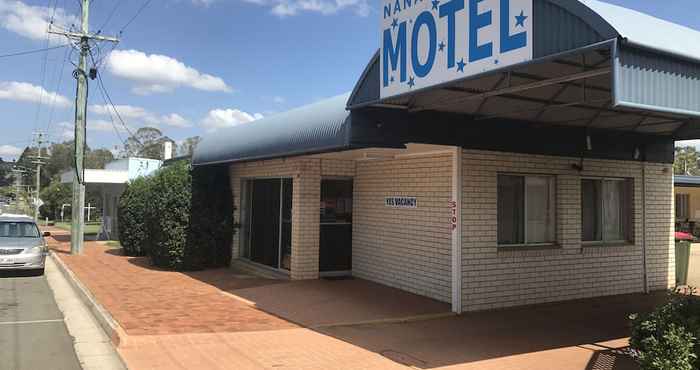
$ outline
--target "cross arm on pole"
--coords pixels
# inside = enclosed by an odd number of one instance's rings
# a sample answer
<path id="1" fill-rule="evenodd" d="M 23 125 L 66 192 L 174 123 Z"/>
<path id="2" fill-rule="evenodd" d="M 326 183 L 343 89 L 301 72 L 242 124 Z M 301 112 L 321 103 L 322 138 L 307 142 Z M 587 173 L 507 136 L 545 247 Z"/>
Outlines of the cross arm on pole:
<path id="1" fill-rule="evenodd" d="M 77 32 L 61 31 L 54 31 L 53 29 L 49 28 L 48 32 L 52 34 L 60 35 L 68 37 L 68 38 L 81 39 L 85 38 L 94 40 L 110 42 L 118 43 L 119 39 L 115 37 L 104 36 L 96 34 L 81 33 Z"/>

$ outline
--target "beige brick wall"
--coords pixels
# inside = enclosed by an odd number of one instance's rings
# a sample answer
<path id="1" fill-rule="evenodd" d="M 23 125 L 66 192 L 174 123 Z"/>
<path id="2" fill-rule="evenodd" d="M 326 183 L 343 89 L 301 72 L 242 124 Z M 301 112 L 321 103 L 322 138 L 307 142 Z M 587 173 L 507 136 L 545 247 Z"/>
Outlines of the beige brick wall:
<path id="1" fill-rule="evenodd" d="M 320 191 L 321 176 L 352 176 L 354 172 L 354 161 L 330 160 L 307 157 L 290 158 L 234 164 L 230 166 L 230 175 L 235 211 L 234 215 L 236 222 L 241 222 L 240 200 L 242 180 L 253 178 L 287 177 L 293 179 L 292 222 L 292 253 L 290 277 L 295 280 L 318 278 L 319 251 Z M 233 251 L 232 255 L 234 259 L 240 258 L 241 254 L 240 247 L 241 235 L 239 232 L 233 239 Z"/>
<path id="2" fill-rule="evenodd" d="M 354 185 L 353 216 L 353 275 L 446 302 L 450 301 L 451 271 L 451 227 L 449 223 L 448 203 L 451 197 L 452 155 L 448 153 L 387 160 L 362 161 L 357 163 Z M 396 209 L 385 207 L 384 202 L 386 196 L 416 196 L 418 204 L 418 209 Z"/>
<path id="3" fill-rule="evenodd" d="M 578 158 L 568 158 L 465 150 L 463 156 L 463 247 L 462 252 L 463 310 L 470 311 L 643 291 L 642 212 L 642 166 L 639 162 L 625 161 L 585 160 L 583 173 L 573 170 L 571 165 L 578 162 Z M 506 251 L 497 247 L 497 173 L 523 173 L 556 175 L 557 241 L 560 249 Z M 633 179 L 634 193 L 633 209 L 634 244 L 624 246 L 586 247 L 581 244 L 580 180 L 582 176 L 621 177 Z M 650 290 L 665 289 L 673 286 L 673 224 L 672 173 L 670 165 L 646 164 L 647 207 L 646 222 L 648 277 Z"/>

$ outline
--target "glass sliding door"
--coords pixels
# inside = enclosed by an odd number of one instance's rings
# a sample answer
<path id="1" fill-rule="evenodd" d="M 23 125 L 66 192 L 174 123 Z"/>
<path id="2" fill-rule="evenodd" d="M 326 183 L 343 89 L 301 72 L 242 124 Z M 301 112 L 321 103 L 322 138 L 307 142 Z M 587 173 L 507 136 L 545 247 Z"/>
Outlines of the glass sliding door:
<path id="1" fill-rule="evenodd" d="M 319 268 L 320 273 L 341 272 L 348 272 L 352 270 L 352 214 L 353 180 L 344 180 L 324 179 L 321 184 L 320 235 Z"/>
<path id="2" fill-rule="evenodd" d="M 247 181 L 244 189 L 246 198 L 245 205 L 247 209 L 243 212 L 249 220 L 245 229 L 247 236 L 247 242 L 243 250 L 243 256 L 254 262 L 278 269 L 280 268 L 289 269 L 291 261 L 291 241 L 292 201 L 293 187 L 291 179 L 256 179 Z"/>

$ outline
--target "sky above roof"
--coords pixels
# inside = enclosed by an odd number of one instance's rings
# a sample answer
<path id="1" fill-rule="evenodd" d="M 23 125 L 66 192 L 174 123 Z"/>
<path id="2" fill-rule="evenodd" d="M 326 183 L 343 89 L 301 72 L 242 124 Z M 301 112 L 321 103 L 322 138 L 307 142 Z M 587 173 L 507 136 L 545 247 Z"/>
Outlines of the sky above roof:
<path id="1" fill-rule="evenodd" d="M 155 0 L 139 11 L 147 0 L 92 0 L 90 28 L 105 35 L 121 35 L 121 42 L 116 47 L 102 42 L 93 54 L 108 93 L 130 130 L 145 126 L 156 126 L 171 138 L 178 140 L 253 121 L 261 117 L 350 91 L 379 45 L 379 7 L 376 0 Z M 34 129 L 48 132 L 50 141 L 63 141 L 73 137 L 75 82 L 72 73 L 78 56 L 68 48 L 57 48 L 48 52 L 0 58 L 0 158 L 13 158 L 30 142 Z M 67 41 L 59 37 L 46 38 L 46 20 L 53 18 L 55 25 L 65 28 L 79 27 L 80 2 L 76 0 L 0 0 L 0 55 L 61 45 Z M 112 125 L 109 108 L 96 80 L 90 83 L 87 138 L 89 146 L 114 149 L 129 135 L 118 120 Z M 700 30 L 697 0 L 660 1 L 656 0 L 607 0 L 614 3 Z"/>

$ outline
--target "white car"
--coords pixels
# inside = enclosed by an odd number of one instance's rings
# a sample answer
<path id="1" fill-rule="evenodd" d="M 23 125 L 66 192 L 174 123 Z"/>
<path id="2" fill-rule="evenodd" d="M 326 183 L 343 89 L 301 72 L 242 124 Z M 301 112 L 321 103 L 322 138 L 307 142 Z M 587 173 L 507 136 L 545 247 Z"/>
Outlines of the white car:
<path id="1" fill-rule="evenodd" d="M 42 234 L 37 225 L 31 217 L 22 215 L 12 215 L 4 214 L 0 216 L 0 270 L 32 270 L 39 274 L 43 274 L 45 265 L 45 260 L 48 253 L 47 243 L 44 239 L 45 236 L 50 236 L 49 231 Z"/>

